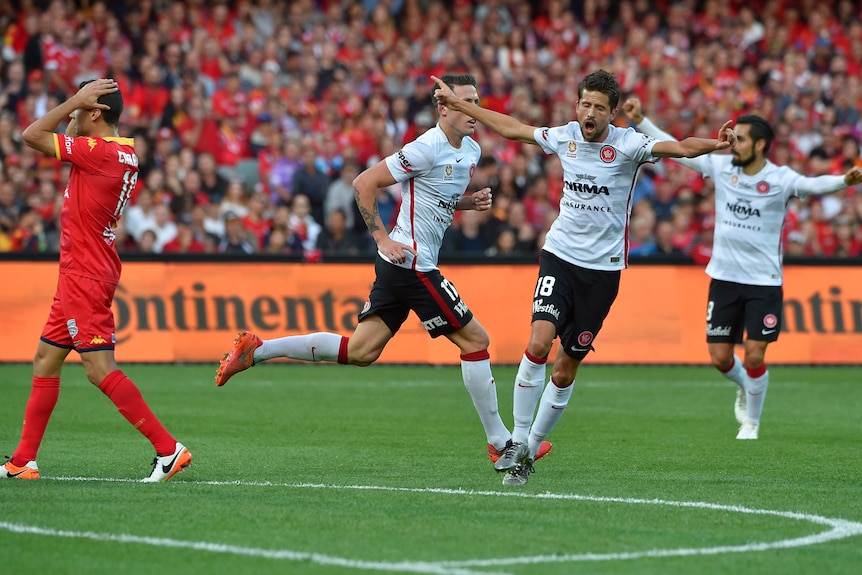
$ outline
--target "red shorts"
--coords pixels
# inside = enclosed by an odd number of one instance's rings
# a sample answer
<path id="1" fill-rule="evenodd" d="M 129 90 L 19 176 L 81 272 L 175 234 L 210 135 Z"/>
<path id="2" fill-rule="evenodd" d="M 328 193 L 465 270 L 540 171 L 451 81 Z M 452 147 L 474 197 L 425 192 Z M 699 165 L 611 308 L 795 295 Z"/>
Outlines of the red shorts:
<path id="1" fill-rule="evenodd" d="M 112 309 L 112 303 L 116 285 L 76 275 L 60 273 L 48 320 L 43 329 L 41 339 L 58 347 L 80 351 L 113 350 L 115 345 L 114 317 Z"/>

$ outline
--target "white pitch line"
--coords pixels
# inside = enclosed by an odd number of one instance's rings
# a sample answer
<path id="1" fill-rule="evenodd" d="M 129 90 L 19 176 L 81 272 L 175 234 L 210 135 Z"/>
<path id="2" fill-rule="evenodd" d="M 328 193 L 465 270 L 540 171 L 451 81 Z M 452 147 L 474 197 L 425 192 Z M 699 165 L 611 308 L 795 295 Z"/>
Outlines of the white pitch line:
<path id="1" fill-rule="evenodd" d="M 456 561 L 387 563 L 357 561 L 314 554 L 286 551 L 274 551 L 199 542 L 186 542 L 121 535 L 97 534 L 101 537 L 128 542 L 170 541 L 171 545 L 196 549 L 282 559 L 324 561 L 331 565 L 387 571 L 399 571 L 440 575 L 478 575 L 463 568 L 549 563 L 628 560 L 644 558 L 675 557 L 761 551 L 808 546 L 846 538 L 862 534 L 862 523 L 804 513 L 750 508 L 742 506 L 668 500 L 595 496 L 574 494 L 528 493 L 517 491 L 475 491 L 460 489 L 432 488 L 416 488 L 364 485 L 332 485 L 313 483 L 289 483 L 230 481 L 178 481 L 173 484 L 293 488 L 300 489 L 355 490 L 477 496 L 486 497 L 509 497 L 531 499 L 580 501 L 637 505 L 656 505 L 713 510 L 756 515 L 765 515 L 825 525 L 831 529 L 820 533 L 796 538 L 769 542 L 753 542 L 741 545 L 697 548 L 661 549 L 622 553 L 594 553 L 559 555 L 544 555 Z M 137 480 L 125 479 L 82 477 L 44 477 L 48 479 L 64 481 L 137 482 Z M 0 528 L 7 528 L 13 524 L 0 523 Z M 483 570 L 480 575 L 494 575 Z M 20 528 L 37 529 L 24 526 L 16 526 Z"/>
<path id="2" fill-rule="evenodd" d="M 510 575 L 503 573 L 490 574 L 486 571 L 477 572 L 462 568 L 441 565 L 437 563 L 411 562 L 377 562 L 354 560 L 320 554 L 285 550 L 274 550 L 206 542 L 185 541 L 166 538 L 146 537 L 127 534 L 117 534 L 60 530 L 4 522 L 0 522 L 0 528 L 14 533 L 102 541 L 148 545 L 157 547 L 176 548 L 270 559 L 310 562 L 321 565 L 334 566 L 357 569 L 396 572 L 404 572 L 431 575 Z"/>

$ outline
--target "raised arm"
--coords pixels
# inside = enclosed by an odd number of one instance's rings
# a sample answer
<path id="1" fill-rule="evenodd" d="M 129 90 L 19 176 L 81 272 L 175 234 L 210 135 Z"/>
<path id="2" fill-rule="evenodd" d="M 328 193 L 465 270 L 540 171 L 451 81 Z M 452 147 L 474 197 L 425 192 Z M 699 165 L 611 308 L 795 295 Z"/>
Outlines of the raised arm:
<path id="1" fill-rule="evenodd" d="M 507 139 L 520 141 L 536 145 L 534 134 L 536 127 L 527 125 L 510 116 L 478 106 L 455 95 L 451 88 L 433 74 L 431 78 L 438 86 L 435 95 L 439 103 L 452 110 L 464 113 L 476 120 Z"/>
<path id="2" fill-rule="evenodd" d="M 735 135 L 729 127 L 730 122 L 726 122 L 719 134 L 719 140 L 695 138 L 687 138 L 682 142 L 677 141 L 673 136 L 658 127 L 643 115 L 640 100 L 636 98 L 629 98 L 623 105 L 623 110 L 634 123 L 639 131 L 659 141 L 653 148 L 653 152 L 656 156 L 673 158 L 681 164 L 700 173 L 704 173 L 705 168 L 702 161 L 696 157 L 718 149 L 727 149 L 735 146 Z M 723 136 L 725 141 L 720 148 L 715 147 L 715 142 L 721 142 Z"/>
<path id="3" fill-rule="evenodd" d="M 711 152 L 729 149 L 736 145 L 736 137 L 731 127 L 732 121 L 727 121 L 720 129 L 717 139 L 689 137 L 681 141 L 671 140 L 657 142 L 653 148 L 653 154 L 659 157 L 682 158 L 694 158 Z"/>
<path id="4" fill-rule="evenodd" d="M 113 92 L 118 89 L 116 82 L 111 79 L 100 79 L 87 84 L 66 100 L 30 124 L 22 133 L 22 137 L 28 146 L 50 156 L 55 155 L 55 131 L 60 123 L 71 115 L 76 109 L 95 110 L 107 110 L 109 106 L 96 102 L 100 96 Z M 74 122 L 70 122 L 71 129 Z"/>

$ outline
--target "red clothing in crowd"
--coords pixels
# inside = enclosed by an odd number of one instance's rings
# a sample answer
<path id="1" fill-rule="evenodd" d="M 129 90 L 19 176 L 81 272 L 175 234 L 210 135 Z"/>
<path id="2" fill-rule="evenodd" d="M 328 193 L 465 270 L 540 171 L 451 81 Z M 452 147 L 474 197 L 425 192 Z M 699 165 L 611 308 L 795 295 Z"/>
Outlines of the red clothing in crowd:
<path id="1" fill-rule="evenodd" d="M 164 245 L 162 249 L 162 253 L 205 253 L 205 247 L 203 243 L 193 237 L 188 245 L 184 248 L 180 240 L 179 235 L 172 240 Z"/>
<path id="2" fill-rule="evenodd" d="M 259 249 L 263 249 L 266 245 L 265 241 L 272 227 L 272 221 L 267 219 L 259 219 L 255 221 L 248 215 L 241 218 L 242 226 L 252 234 L 256 238 Z"/>
<path id="3" fill-rule="evenodd" d="M 482 107 L 496 111 L 503 114 L 509 114 L 511 111 L 511 94 L 507 92 L 503 94 L 492 94 L 482 95 L 481 102 Z"/>
<path id="4" fill-rule="evenodd" d="M 240 112 L 240 106 L 248 101 L 248 95 L 241 91 L 229 93 L 224 87 L 215 91 L 212 97 L 212 105 L 213 115 L 217 117 L 232 116 L 237 116 Z"/>
<path id="5" fill-rule="evenodd" d="M 823 255 L 832 256 L 834 253 L 836 245 L 836 240 L 833 228 L 830 222 L 821 220 L 814 223 L 816 243 L 818 244 Z"/>
<path id="6" fill-rule="evenodd" d="M 80 50 L 68 47 L 55 41 L 44 53 L 45 57 L 44 66 L 46 70 L 52 70 L 54 75 L 63 83 L 59 84 L 52 82 L 52 89 L 62 88 L 64 90 L 78 88 L 74 82 L 75 76 L 78 72 L 78 62 L 80 58 Z"/>
<path id="7" fill-rule="evenodd" d="M 160 119 L 163 111 L 169 102 L 170 98 L 170 94 L 167 88 L 162 85 L 137 84 L 131 97 L 126 100 L 130 118 L 136 120 L 141 119 L 145 119 L 153 121 Z"/>
<path id="8" fill-rule="evenodd" d="M 713 247 L 711 241 L 708 245 L 702 242 L 698 242 L 692 249 L 690 255 L 695 264 L 702 266 L 706 266 L 709 262 L 713 251 Z"/>
<path id="9" fill-rule="evenodd" d="M 218 125 L 214 120 L 207 118 L 199 120 L 190 117 L 186 117 L 180 124 L 177 130 L 179 134 L 187 134 L 192 132 L 198 124 L 202 124 L 198 140 L 192 144 L 193 151 L 198 154 L 207 152 L 217 157 L 219 150 L 219 129 Z"/>
<path id="10" fill-rule="evenodd" d="M 17 21 L 10 23 L 7 28 L 3 44 L 13 50 L 15 54 L 22 54 L 26 45 L 30 38 L 30 36 L 24 24 L 24 20 L 26 16 L 26 12 L 19 12 Z"/>
<path id="11" fill-rule="evenodd" d="M 237 129 L 236 131 L 223 124 L 218 130 L 217 143 L 215 157 L 217 164 L 227 166 L 235 166 L 242 159 L 249 157 L 246 135 Z"/>

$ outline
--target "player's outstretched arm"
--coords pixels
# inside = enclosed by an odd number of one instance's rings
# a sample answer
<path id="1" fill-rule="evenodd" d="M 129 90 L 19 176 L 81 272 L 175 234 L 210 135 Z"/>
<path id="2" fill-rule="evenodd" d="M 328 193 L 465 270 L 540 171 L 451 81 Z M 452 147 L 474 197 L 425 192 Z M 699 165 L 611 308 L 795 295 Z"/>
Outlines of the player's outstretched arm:
<path id="1" fill-rule="evenodd" d="M 105 94 L 111 93 L 118 90 L 118 84 L 112 79 L 99 79 L 85 85 L 75 94 L 33 122 L 22 132 L 22 136 L 27 145 L 47 155 L 55 155 L 55 131 L 61 122 L 67 118 L 77 109 L 94 110 L 106 110 L 110 107 L 97 102 L 98 98 Z"/>
<path id="2" fill-rule="evenodd" d="M 385 161 L 381 160 L 374 166 L 360 173 L 353 181 L 356 202 L 360 213 L 372 237 L 376 243 L 379 251 L 392 261 L 399 263 L 405 261 L 405 252 L 409 252 L 415 257 L 417 251 L 410 246 L 391 240 L 380 216 L 376 197 L 378 188 L 389 186 L 396 183 Z"/>
<path id="3" fill-rule="evenodd" d="M 652 150 L 655 155 L 661 157 L 670 157 L 681 164 L 702 174 L 706 168 L 698 157 L 691 157 L 680 153 L 682 149 L 677 149 L 671 154 L 661 153 L 669 148 L 666 144 L 673 142 L 679 143 L 672 135 L 662 130 L 643 114 L 641 103 L 637 97 L 630 97 L 623 103 L 623 111 L 632 121 L 639 131 L 659 141 Z M 735 133 L 732 140 L 735 146 Z M 726 138 L 731 136 L 725 133 Z M 713 139 L 708 142 L 715 142 Z"/>
<path id="4" fill-rule="evenodd" d="M 719 131 L 717 139 L 713 139 L 690 137 L 678 142 L 659 142 L 668 145 L 662 146 L 662 150 L 666 149 L 667 157 L 675 157 L 694 158 L 711 152 L 725 150 L 733 148 L 736 144 L 736 136 L 731 126 L 733 122 L 729 120 L 723 124 Z M 661 155 L 655 151 L 658 146 L 654 147 L 654 155 Z"/>
<path id="5" fill-rule="evenodd" d="M 456 96 L 450 87 L 437 77 L 432 75 L 431 79 L 439 86 L 435 92 L 438 103 L 443 105 L 452 110 L 464 113 L 506 138 L 511 140 L 515 140 L 538 145 L 534 138 L 535 127 L 524 124 L 513 117 L 484 108 Z"/>
<path id="6" fill-rule="evenodd" d="M 823 195 L 833 193 L 855 185 L 862 183 L 862 169 L 858 166 L 854 166 L 842 176 L 826 175 L 811 177 L 801 177 L 797 183 L 796 188 L 799 193 L 810 195 Z"/>

